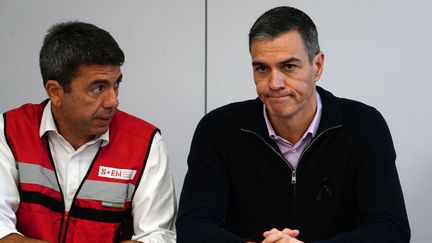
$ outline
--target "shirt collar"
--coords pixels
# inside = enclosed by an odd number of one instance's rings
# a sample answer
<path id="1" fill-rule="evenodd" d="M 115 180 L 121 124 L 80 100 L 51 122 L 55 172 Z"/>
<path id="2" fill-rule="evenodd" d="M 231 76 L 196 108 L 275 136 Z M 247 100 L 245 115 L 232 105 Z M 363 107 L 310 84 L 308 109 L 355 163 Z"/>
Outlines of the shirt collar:
<path id="1" fill-rule="evenodd" d="M 303 139 L 307 134 L 311 134 L 313 138 L 316 135 L 321 118 L 322 110 L 322 101 L 320 96 L 318 92 L 316 90 L 315 92 L 317 99 L 317 110 L 313 119 L 311 123 L 306 131 L 303 135 L 301 139 Z M 269 120 L 265 106 L 264 104 L 263 106 L 264 112 L 263 110 L 264 117 L 268 132 L 271 138 L 275 138 L 278 137 L 278 136 L 275 131 L 271 124 L 270 120 Z"/>
<path id="2" fill-rule="evenodd" d="M 51 101 L 48 101 L 43 111 L 40 127 L 39 134 L 41 138 L 45 133 L 46 133 L 51 131 L 59 135 L 58 130 L 53 117 L 51 109 Z M 93 139 L 94 140 L 89 141 L 89 143 L 93 143 L 100 140 L 102 141 L 101 147 L 106 146 L 109 142 L 109 128 L 106 132 L 97 138 Z"/>

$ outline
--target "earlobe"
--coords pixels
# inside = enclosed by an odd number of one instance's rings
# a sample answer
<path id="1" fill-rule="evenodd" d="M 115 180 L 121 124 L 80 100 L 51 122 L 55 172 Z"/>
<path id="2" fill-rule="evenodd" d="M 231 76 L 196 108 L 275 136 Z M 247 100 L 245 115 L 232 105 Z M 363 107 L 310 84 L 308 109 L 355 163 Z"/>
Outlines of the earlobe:
<path id="1" fill-rule="evenodd" d="M 56 106 L 60 106 L 61 105 L 61 101 L 64 94 L 64 91 L 62 87 L 57 80 L 48 80 L 45 84 L 45 88 L 46 92 L 52 103 L 52 105 Z"/>

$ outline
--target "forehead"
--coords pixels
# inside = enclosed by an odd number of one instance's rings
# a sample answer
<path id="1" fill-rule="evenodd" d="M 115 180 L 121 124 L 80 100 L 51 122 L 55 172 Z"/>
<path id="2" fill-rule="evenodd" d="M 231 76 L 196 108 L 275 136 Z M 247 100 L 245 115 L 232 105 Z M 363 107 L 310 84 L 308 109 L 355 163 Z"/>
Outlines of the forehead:
<path id="1" fill-rule="evenodd" d="M 78 69 L 74 79 L 75 80 L 79 79 L 82 80 L 82 79 L 91 81 L 96 79 L 107 80 L 114 80 L 116 81 L 121 75 L 121 71 L 120 66 L 114 65 L 107 65 L 87 64 L 83 64 L 78 67 Z"/>
<path id="2" fill-rule="evenodd" d="M 275 58 L 281 56 L 286 56 L 284 57 L 292 56 L 300 58 L 300 57 L 307 56 L 307 53 L 303 39 L 298 31 L 289 31 L 278 36 L 274 38 L 268 39 L 255 40 L 251 45 L 251 55 L 253 60 L 260 58 Z"/>
<path id="3" fill-rule="evenodd" d="M 116 74 L 120 73 L 120 66 L 114 65 L 108 65 L 90 64 L 80 64 L 78 68 L 78 74 Z"/>

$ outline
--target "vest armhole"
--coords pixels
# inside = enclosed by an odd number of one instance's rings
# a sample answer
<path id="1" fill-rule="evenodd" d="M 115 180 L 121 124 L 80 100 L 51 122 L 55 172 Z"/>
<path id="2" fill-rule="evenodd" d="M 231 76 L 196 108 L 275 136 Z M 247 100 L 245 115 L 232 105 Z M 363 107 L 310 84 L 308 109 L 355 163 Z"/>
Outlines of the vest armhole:
<path id="1" fill-rule="evenodd" d="M 144 164 L 142 168 L 142 170 L 137 181 L 136 186 L 133 193 L 131 197 L 131 201 L 133 201 L 133 199 L 137 190 L 137 189 L 140 185 L 140 182 L 144 173 L 147 163 L 148 158 L 151 148 L 152 147 L 155 134 L 157 133 L 161 134 L 160 129 L 156 128 L 155 128 L 150 137 L 149 141 L 146 155 L 143 162 Z"/>
<path id="2" fill-rule="evenodd" d="M 12 147 L 9 139 L 7 133 L 7 119 L 6 112 L 4 112 L 3 115 L 3 121 L 4 125 L 3 129 L 5 140 L 14 157 L 15 157 L 15 155 L 13 147 Z"/>

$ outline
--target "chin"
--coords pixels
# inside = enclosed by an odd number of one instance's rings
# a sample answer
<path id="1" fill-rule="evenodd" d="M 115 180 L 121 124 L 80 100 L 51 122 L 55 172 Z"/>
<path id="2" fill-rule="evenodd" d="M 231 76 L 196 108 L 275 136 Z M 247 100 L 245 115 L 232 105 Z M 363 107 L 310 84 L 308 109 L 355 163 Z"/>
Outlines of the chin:
<path id="1" fill-rule="evenodd" d="M 104 128 L 99 128 L 95 130 L 95 136 L 99 136 L 103 134 L 108 131 L 108 127 L 102 127 Z"/>
<path id="2" fill-rule="evenodd" d="M 270 109 L 272 110 L 268 110 L 270 111 L 268 112 L 270 116 L 276 117 L 283 118 L 291 117 L 293 113 L 292 111 L 277 109 Z"/>

